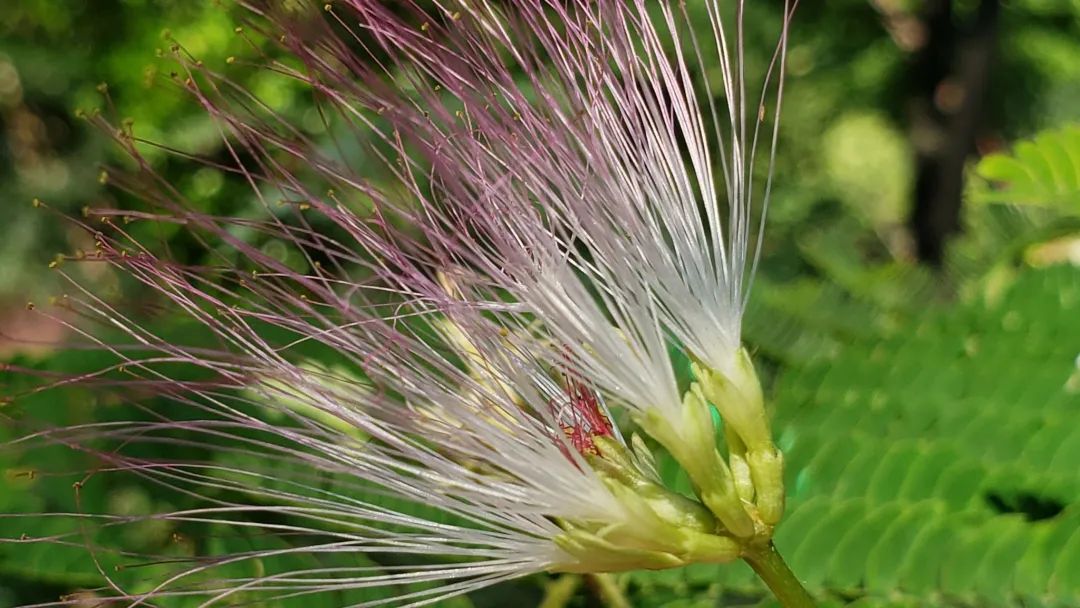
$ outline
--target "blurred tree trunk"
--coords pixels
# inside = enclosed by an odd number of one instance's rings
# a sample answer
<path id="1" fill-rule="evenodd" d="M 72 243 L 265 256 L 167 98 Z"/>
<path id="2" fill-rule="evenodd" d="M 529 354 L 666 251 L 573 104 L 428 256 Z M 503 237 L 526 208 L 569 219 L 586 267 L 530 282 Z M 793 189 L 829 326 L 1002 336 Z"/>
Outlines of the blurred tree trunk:
<path id="1" fill-rule="evenodd" d="M 925 37 L 912 68 L 912 90 L 914 94 L 911 106 L 912 136 L 916 154 L 917 175 L 911 224 L 919 260 L 936 268 L 943 263 L 947 240 L 960 230 L 965 161 L 974 150 L 976 137 L 980 126 L 996 48 L 1000 0 L 982 0 L 973 16 L 964 24 L 956 14 L 953 0 L 924 0 L 921 16 Z"/>

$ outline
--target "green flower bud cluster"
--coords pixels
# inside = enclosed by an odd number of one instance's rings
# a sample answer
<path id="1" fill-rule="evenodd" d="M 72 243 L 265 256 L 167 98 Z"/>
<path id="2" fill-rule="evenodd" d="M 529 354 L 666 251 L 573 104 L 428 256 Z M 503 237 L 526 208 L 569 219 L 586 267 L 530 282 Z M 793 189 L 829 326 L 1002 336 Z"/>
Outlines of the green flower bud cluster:
<path id="1" fill-rule="evenodd" d="M 667 489 L 660 480 L 651 454 L 638 436 L 632 438 L 633 453 L 611 437 L 597 437 L 593 440 L 599 454 L 588 457 L 589 462 L 604 481 L 625 512 L 619 520 L 626 523 L 597 525 L 580 522 L 560 522 L 565 532 L 554 540 L 559 547 L 580 560 L 561 570 L 586 572 L 668 568 L 703 562 L 724 563 L 736 560 L 741 554 L 741 547 L 737 541 L 722 532 L 722 528 L 712 513 L 698 502 Z"/>
<path id="2" fill-rule="evenodd" d="M 592 437 L 596 452 L 586 459 L 616 498 L 624 513 L 616 520 L 626 523 L 601 525 L 578 522 L 560 522 L 565 532 L 556 541 L 559 547 L 579 560 L 565 571 L 613 571 L 670 568 L 697 562 L 729 562 L 769 546 L 773 531 L 784 511 L 783 458 L 772 439 L 760 382 L 747 352 L 741 348 L 725 370 L 716 370 L 697 360 L 691 366 L 694 378 L 675 417 L 660 407 L 633 413 L 639 427 L 665 447 L 688 474 L 698 500 L 671 491 L 662 483 L 652 454 L 638 435 L 632 437 L 630 449 L 611 437 Z M 720 448 L 713 407 L 722 421 L 726 455 Z"/>
<path id="3" fill-rule="evenodd" d="M 729 367 L 723 370 L 712 369 L 700 361 L 692 362 L 694 381 L 684 396 L 679 417 L 673 419 L 656 409 L 637 415 L 638 424 L 665 447 L 687 472 L 701 501 L 719 521 L 725 532 L 745 544 L 768 540 L 784 511 L 783 461 L 782 454 L 773 442 L 760 383 L 748 353 L 740 348 Z M 717 444 L 711 406 L 718 411 L 722 420 L 727 455 L 722 454 Z"/>

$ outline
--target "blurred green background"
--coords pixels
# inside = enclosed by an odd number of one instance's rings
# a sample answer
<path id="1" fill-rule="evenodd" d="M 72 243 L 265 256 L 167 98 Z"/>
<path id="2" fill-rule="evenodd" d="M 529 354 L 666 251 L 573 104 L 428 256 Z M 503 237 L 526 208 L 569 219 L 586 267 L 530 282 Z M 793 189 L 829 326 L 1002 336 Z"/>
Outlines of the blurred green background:
<path id="1" fill-rule="evenodd" d="M 776 412 L 775 430 L 789 457 L 790 513 L 776 541 L 811 587 L 835 606 L 1080 606 L 1080 272 L 1080 131 L 1070 126 L 1080 122 L 1080 3 L 1076 0 L 844 0 L 803 3 L 794 26 L 777 177 L 763 257 L 746 323 L 746 339 L 767 371 Z M 66 336 L 62 327 L 26 310 L 27 302 L 45 302 L 63 290 L 57 274 L 46 268 L 55 255 L 90 248 L 86 234 L 61 216 L 79 216 L 80 207 L 129 205 L 99 182 L 102 164 L 119 157 L 107 139 L 76 117 L 77 110 L 102 107 L 102 82 L 119 116 L 132 118 L 138 135 L 212 157 L 222 146 L 213 122 L 170 83 L 166 31 L 194 55 L 214 66 L 247 49 L 234 32 L 236 13 L 207 0 L 15 0 L 0 4 L 0 359 L 50 370 L 95 364 L 47 345 Z M 622 574 L 614 579 L 635 606 L 691 607 L 768 604 L 768 597 L 743 566 Z M 0 606 L 49 600 L 99 582 L 93 567 L 76 551 L 0 543 Z M 150 155 L 160 173 L 207 210 L 241 216 L 257 210 L 246 187 L 174 156 Z M 21 455 L 0 455 L 0 512 L 60 511 L 71 500 L 70 479 L 30 476 Z M 461 599 L 458 605 L 600 606 L 593 580 L 540 577 Z M 164 508 L 156 490 L 130 480 L 96 493 L 83 508 L 120 513 Z M 308 96 L 259 73 L 238 71 L 242 83 L 300 120 L 312 113 Z M 47 534 L 46 522 L 0 520 L 1 537 Z M 108 540 L 119 547 L 170 538 L 176 531 L 165 528 Z M 107 274 L 78 274 L 110 294 L 118 280 Z M 98 396 L 83 394 L 85 419 L 97 419 Z M 754 17 L 775 20 L 778 3 L 759 3 Z M 9 374 L 0 389 L 18 393 L 21 380 Z M 164 316 L 155 329 L 167 333 L 176 321 Z M 0 441 L 13 434 L 2 417 Z M 38 197 L 58 214 L 30 205 Z"/>

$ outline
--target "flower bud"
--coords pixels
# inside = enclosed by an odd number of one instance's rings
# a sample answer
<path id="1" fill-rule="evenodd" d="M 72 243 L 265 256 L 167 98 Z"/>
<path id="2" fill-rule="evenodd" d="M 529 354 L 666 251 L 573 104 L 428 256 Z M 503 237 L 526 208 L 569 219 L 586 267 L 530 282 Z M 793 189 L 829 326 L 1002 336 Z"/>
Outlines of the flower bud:
<path id="1" fill-rule="evenodd" d="M 740 497 L 755 496 L 760 522 L 770 525 L 777 523 L 782 516 L 784 505 L 783 456 L 773 443 L 760 383 L 746 349 L 739 349 L 732 364 L 725 370 L 711 369 L 698 360 L 691 365 L 702 395 L 717 407 L 724 422 L 733 468 L 736 472 Z M 753 493 L 744 487 L 746 480 L 742 469 L 744 462 L 753 486 Z"/>
<path id="2" fill-rule="evenodd" d="M 694 563 L 726 563 L 739 558 L 741 545 L 732 538 L 718 533 L 720 527 L 714 516 L 699 503 L 669 490 L 635 466 L 635 459 L 621 443 L 610 437 L 596 437 L 594 441 L 599 454 L 590 456 L 588 460 L 615 498 L 622 512 L 614 519 L 620 523 L 560 522 L 565 532 L 554 540 L 559 547 L 570 555 L 566 565 L 557 570 L 580 572 L 613 571 L 666 568 Z"/>
<path id="3" fill-rule="evenodd" d="M 776 525 L 782 517 L 785 503 L 785 493 L 783 475 L 783 455 L 774 445 L 770 447 L 747 452 L 747 460 L 756 493 L 756 504 L 759 516 L 762 522 L 769 525 Z"/>
<path id="4" fill-rule="evenodd" d="M 735 485 L 732 472 L 716 447 L 715 431 L 708 406 L 698 390 L 692 390 L 684 396 L 680 420 L 671 420 L 657 411 L 649 411 L 637 418 L 638 424 L 665 447 L 687 472 L 702 501 L 730 533 L 738 537 L 749 537 L 755 533 L 754 523 L 744 508 Z"/>

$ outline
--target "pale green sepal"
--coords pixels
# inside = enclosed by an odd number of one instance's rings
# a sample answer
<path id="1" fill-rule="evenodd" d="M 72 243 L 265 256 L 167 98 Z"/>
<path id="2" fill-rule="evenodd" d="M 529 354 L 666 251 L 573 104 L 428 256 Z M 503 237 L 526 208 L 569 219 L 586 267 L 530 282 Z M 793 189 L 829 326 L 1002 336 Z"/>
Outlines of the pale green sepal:
<path id="1" fill-rule="evenodd" d="M 753 484 L 756 490 L 756 504 L 760 518 L 764 524 L 773 525 L 778 524 L 783 515 L 785 504 L 785 492 L 783 476 L 783 456 L 779 449 L 771 447 L 751 451 L 747 453 L 747 460 L 753 480 Z"/>
<path id="2" fill-rule="evenodd" d="M 557 536 L 554 541 L 557 546 L 574 558 L 574 560 L 551 568 L 555 572 L 575 572 L 579 573 L 602 572 L 617 572 L 640 569 L 663 569 L 686 565 L 685 561 L 666 552 L 620 546 L 595 534 L 569 525 L 564 533 Z"/>
<path id="3" fill-rule="evenodd" d="M 638 569 L 659 569 L 683 566 L 694 563 L 728 563 L 739 559 L 742 549 L 738 542 L 729 537 L 702 532 L 688 528 L 668 525 L 652 517 L 643 503 L 632 505 L 626 503 L 634 501 L 624 492 L 619 492 L 621 501 L 628 509 L 630 520 L 624 524 L 610 525 L 594 529 L 584 524 L 563 523 L 564 532 L 554 539 L 555 543 L 573 559 L 554 567 L 554 571 L 575 572 L 613 572 Z"/>
<path id="4" fill-rule="evenodd" d="M 636 569 L 662 569 L 697 563 L 726 563 L 738 559 L 743 548 L 738 541 L 720 533 L 721 525 L 710 511 L 698 502 L 668 489 L 640 466 L 640 460 L 651 458 L 641 453 L 646 448 L 640 439 L 635 442 L 638 453 L 633 453 L 621 442 L 611 437 L 596 436 L 592 438 L 597 453 L 586 455 L 589 464 L 608 489 L 618 506 L 607 522 L 564 520 L 559 522 L 563 530 L 554 540 L 565 555 L 561 563 L 553 567 L 554 571 L 577 572 L 612 572 Z"/>
<path id="5" fill-rule="evenodd" d="M 739 537 L 751 537 L 755 532 L 754 522 L 744 508 L 736 490 L 730 469 L 716 448 L 716 441 L 710 412 L 706 403 L 698 391 L 690 391 L 684 398 L 681 410 L 681 419 L 674 421 L 668 420 L 660 410 L 650 410 L 635 417 L 641 427 L 664 446 L 686 471 L 702 501 L 730 533 Z"/>
<path id="6" fill-rule="evenodd" d="M 635 467 L 630 455 L 620 443 L 609 437 L 595 437 L 594 444 L 601 453 L 600 457 L 589 458 L 589 462 L 605 481 L 612 492 L 619 498 L 623 505 L 636 511 L 642 520 L 656 516 L 666 525 L 708 533 L 716 532 L 718 525 L 712 514 L 699 503 L 669 490 L 660 483 L 651 479 Z"/>
<path id="7" fill-rule="evenodd" d="M 733 484 L 729 477 L 724 484 L 700 489 L 702 501 L 710 510 L 724 525 L 729 532 L 737 537 L 748 538 L 754 535 L 756 531 L 754 523 L 741 503 Z"/>
<path id="8" fill-rule="evenodd" d="M 772 439 L 761 386 L 752 362 L 745 349 L 739 349 L 729 370 L 720 371 L 709 368 L 699 361 L 692 361 L 691 368 L 705 398 L 718 408 L 725 425 L 734 428 L 750 451 L 760 446 L 771 445 Z"/>
<path id="9" fill-rule="evenodd" d="M 685 552 L 685 557 L 688 563 L 729 563 L 739 559 L 743 547 L 736 541 L 730 537 L 707 534 L 688 532 L 682 542 Z"/>
<path id="10" fill-rule="evenodd" d="M 748 503 L 753 501 L 755 493 L 754 482 L 752 478 L 750 466 L 747 460 L 746 447 L 736 432 L 730 427 L 725 427 L 725 440 L 728 447 L 729 457 L 729 465 L 731 470 L 736 491 L 741 500 Z"/>
<path id="11" fill-rule="evenodd" d="M 764 524 L 773 525 L 779 522 L 784 509 L 783 458 L 773 443 L 760 383 L 746 349 L 739 350 L 730 369 L 719 371 L 708 368 L 700 361 L 692 361 L 692 368 L 702 395 L 717 407 L 723 420 L 731 454 L 733 474 L 740 497 L 745 499 L 748 494 L 755 497 L 758 516 Z M 750 494 L 744 486 L 746 478 L 740 468 L 744 461 L 754 490 Z M 741 441 L 741 447 L 732 441 L 733 434 Z"/>

